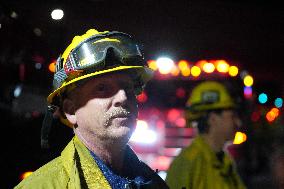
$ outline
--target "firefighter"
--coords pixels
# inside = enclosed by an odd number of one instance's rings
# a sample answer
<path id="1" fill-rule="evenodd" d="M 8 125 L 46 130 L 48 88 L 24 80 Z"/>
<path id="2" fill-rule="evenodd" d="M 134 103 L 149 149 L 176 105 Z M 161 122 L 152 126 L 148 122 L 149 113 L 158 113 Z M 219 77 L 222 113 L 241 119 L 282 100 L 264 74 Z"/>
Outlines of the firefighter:
<path id="1" fill-rule="evenodd" d="M 139 46 L 130 35 L 121 32 L 113 31 L 100 32 L 94 29 L 90 29 L 83 36 L 75 36 L 72 42 L 57 60 L 53 83 L 54 90 L 47 98 L 50 109 L 56 110 L 54 114 L 61 117 L 62 122 L 73 129 L 75 135 L 62 152 L 60 156 L 49 162 L 34 172 L 15 187 L 16 189 L 33 188 L 71 188 L 114 189 L 155 188 L 168 189 L 167 185 L 158 175 L 144 163 L 140 161 L 128 144 L 129 139 L 135 127 L 138 111 L 136 96 L 140 94 L 146 84 L 152 76 L 152 72 L 146 65 L 143 55 Z M 46 132 L 50 127 L 50 120 L 46 118 L 43 130 L 43 144 L 46 144 Z"/>
<path id="2" fill-rule="evenodd" d="M 240 126 L 241 122 L 236 109 L 236 104 L 233 100 L 227 89 L 222 83 L 215 81 L 203 81 L 196 86 L 192 91 L 190 96 L 186 104 L 185 115 L 187 123 L 187 126 L 197 126 L 198 134 L 189 146 L 182 150 L 180 154 L 173 160 L 167 172 L 166 182 L 171 189 L 244 189 L 245 187 L 237 172 L 232 159 L 223 149 L 226 142 L 233 139 L 237 127 Z"/>

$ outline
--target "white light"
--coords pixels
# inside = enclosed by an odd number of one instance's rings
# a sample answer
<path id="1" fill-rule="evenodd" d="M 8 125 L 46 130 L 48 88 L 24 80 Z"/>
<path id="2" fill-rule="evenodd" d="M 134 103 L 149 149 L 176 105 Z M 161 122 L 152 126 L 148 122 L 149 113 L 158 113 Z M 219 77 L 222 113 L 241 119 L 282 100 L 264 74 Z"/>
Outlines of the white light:
<path id="1" fill-rule="evenodd" d="M 150 144 L 154 143 L 157 139 L 157 133 L 156 135 L 155 131 L 148 129 L 148 125 L 146 121 L 140 120 L 138 120 L 137 123 L 136 128 L 132 135 L 130 139 L 131 142 L 145 144 Z"/>
<path id="2" fill-rule="evenodd" d="M 35 66 L 36 69 L 38 70 L 42 68 L 42 64 L 40 63 L 36 63 Z"/>
<path id="3" fill-rule="evenodd" d="M 17 13 L 14 11 L 13 11 L 10 16 L 15 19 L 18 17 Z"/>
<path id="4" fill-rule="evenodd" d="M 63 10 L 59 9 L 56 9 L 52 11 L 51 15 L 52 19 L 57 20 L 59 20 L 63 18 L 64 14 Z"/>
<path id="5" fill-rule="evenodd" d="M 158 58 L 156 62 L 158 68 L 161 74 L 169 74 L 174 68 L 175 64 L 174 66 L 174 61 L 172 59 L 165 57 L 160 57 L 162 58 Z"/>
<path id="6" fill-rule="evenodd" d="M 17 85 L 14 90 L 14 97 L 17 97 L 15 98 L 19 97 L 22 91 L 22 86 L 21 85 Z"/>

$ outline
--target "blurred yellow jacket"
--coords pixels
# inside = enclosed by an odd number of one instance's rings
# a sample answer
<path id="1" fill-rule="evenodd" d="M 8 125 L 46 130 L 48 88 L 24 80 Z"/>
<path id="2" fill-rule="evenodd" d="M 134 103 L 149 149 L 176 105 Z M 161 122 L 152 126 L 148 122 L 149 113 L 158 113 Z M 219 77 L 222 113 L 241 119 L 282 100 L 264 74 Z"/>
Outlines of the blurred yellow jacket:
<path id="1" fill-rule="evenodd" d="M 89 150 L 85 147 L 79 139 L 75 136 L 62 152 L 60 156 L 40 168 L 31 175 L 18 184 L 14 189 L 51 189 L 55 188 L 62 189 L 60 188 L 77 189 L 84 188 L 107 189 L 111 189 L 111 188 L 108 182 L 90 154 Z M 83 177 L 85 179 L 79 179 Z M 80 165 L 76 165 L 79 163 Z"/>
<path id="2" fill-rule="evenodd" d="M 174 159 L 167 172 L 166 182 L 171 189 L 244 189 L 246 188 L 240 178 L 234 166 L 233 162 L 227 154 L 225 154 L 222 162 L 217 158 L 216 154 L 204 140 L 201 136 L 197 136 L 193 141 L 190 146 L 182 150 L 180 154 Z"/>

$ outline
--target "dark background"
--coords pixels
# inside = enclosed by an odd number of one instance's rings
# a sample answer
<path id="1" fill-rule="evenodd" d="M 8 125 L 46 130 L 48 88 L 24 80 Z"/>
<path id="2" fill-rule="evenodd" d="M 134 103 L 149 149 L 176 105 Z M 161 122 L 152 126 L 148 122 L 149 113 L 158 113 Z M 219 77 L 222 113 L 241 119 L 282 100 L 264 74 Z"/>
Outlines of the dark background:
<path id="1" fill-rule="evenodd" d="M 284 72 L 282 64 L 284 56 L 284 7 L 274 1 L 248 1 L 220 0 L 212 1 L 202 0 L 198 1 L 182 0 L 172 1 L 136 0 L 129 1 L 91 0 L 48 0 L 27 1 L 11 0 L 0 0 L 0 100 L 2 141 L 1 163 L 7 177 L 3 183 L 3 188 L 10 188 L 19 182 L 20 173 L 28 169 L 33 170 L 58 154 L 73 133 L 65 127 L 53 127 L 53 149 L 48 151 L 40 149 L 40 128 L 45 109 L 45 98 L 51 90 L 52 74 L 47 69 L 50 62 L 57 58 L 71 42 L 73 36 L 83 34 L 90 28 L 95 28 L 100 31 L 109 30 L 116 30 L 125 32 L 130 34 L 144 44 L 146 60 L 155 59 L 162 55 L 168 55 L 176 61 L 183 59 L 193 62 L 203 59 L 224 59 L 238 66 L 243 70 L 247 70 L 255 79 L 255 92 L 265 91 L 273 96 L 283 96 L 284 85 L 282 77 Z M 50 14 L 53 8 L 62 8 L 65 14 L 62 20 L 56 21 L 51 19 Z M 23 95 L 16 99 L 13 95 L 14 88 L 19 85 L 23 87 Z M 42 69 L 38 70 L 34 67 L 35 63 L 41 63 Z M 21 66 L 25 68 L 24 76 L 20 75 Z M 15 17 L 11 16 L 14 11 L 18 15 Z M 40 30 L 40 34 L 35 32 L 35 29 Z M 151 86 L 156 86 L 154 81 Z"/>

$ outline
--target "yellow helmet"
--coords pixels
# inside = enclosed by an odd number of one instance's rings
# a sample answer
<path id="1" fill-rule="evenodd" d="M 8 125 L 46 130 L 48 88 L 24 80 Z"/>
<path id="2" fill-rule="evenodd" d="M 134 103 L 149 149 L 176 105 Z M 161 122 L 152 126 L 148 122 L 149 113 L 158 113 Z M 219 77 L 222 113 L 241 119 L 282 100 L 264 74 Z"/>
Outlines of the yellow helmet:
<path id="1" fill-rule="evenodd" d="M 139 94 L 145 85 L 151 78 L 154 72 L 149 68 L 147 66 L 140 48 L 130 35 L 116 31 L 108 31 L 100 32 L 94 29 L 91 29 L 81 36 L 75 36 L 72 41 L 72 42 L 66 49 L 62 55 L 57 60 L 53 83 L 54 90 L 47 98 L 48 103 L 55 105 L 59 104 L 60 95 L 66 90 L 66 86 L 75 87 L 71 85 L 80 80 L 99 75 L 111 72 L 123 70 L 129 70 L 137 76 L 137 89 L 136 93 Z M 110 63 L 106 62 L 106 58 L 108 58 L 110 52 L 117 60 Z"/>
<path id="2" fill-rule="evenodd" d="M 216 81 L 204 81 L 199 84 L 194 88 L 193 89 L 189 98 L 186 104 L 186 109 L 185 114 L 186 120 L 190 121 L 197 120 L 209 110 L 221 109 L 234 108 L 236 107 L 236 105 L 228 91 L 224 85 Z"/>

